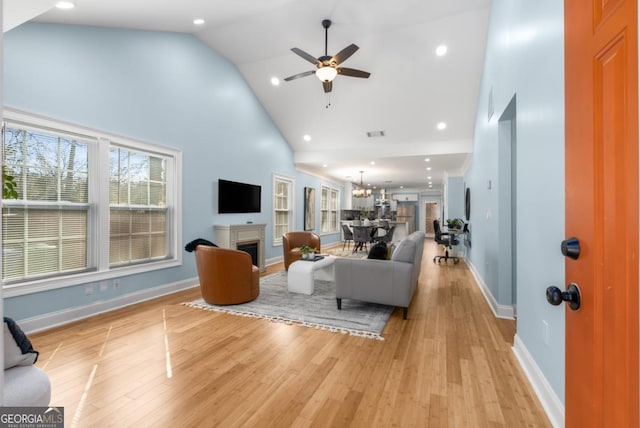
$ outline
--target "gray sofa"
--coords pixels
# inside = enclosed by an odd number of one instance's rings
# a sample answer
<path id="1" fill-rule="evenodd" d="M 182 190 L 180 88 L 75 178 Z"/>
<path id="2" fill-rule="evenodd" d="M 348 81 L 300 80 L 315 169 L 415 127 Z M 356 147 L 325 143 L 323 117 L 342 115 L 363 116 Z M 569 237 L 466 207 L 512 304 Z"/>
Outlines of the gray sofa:
<path id="1" fill-rule="evenodd" d="M 335 276 L 337 304 L 339 311 L 342 307 L 342 299 L 352 299 L 374 303 L 390 305 L 403 308 L 403 318 L 407 319 L 408 308 L 411 302 L 419 278 L 424 244 L 424 233 L 419 231 L 411 234 L 397 244 L 389 260 L 338 258 L 335 262 Z"/>

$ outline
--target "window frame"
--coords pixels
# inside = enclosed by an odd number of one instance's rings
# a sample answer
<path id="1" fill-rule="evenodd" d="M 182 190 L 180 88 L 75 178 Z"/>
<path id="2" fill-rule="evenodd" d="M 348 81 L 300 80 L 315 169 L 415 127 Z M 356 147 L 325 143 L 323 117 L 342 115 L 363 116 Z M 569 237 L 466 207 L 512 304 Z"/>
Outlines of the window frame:
<path id="1" fill-rule="evenodd" d="M 321 195 L 320 218 L 320 234 L 325 235 L 334 234 L 339 232 L 340 224 L 340 220 L 339 216 L 340 210 L 340 189 L 324 184 L 321 187 Z M 336 220 L 335 225 L 335 229 L 329 230 L 323 230 L 323 224 L 322 219 L 324 210 L 330 214 L 335 211 L 335 216 Z M 326 191 L 327 193 L 327 204 L 331 206 L 331 194 L 335 192 L 336 198 L 336 206 L 326 208 L 322 206 L 322 194 Z"/>
<path id="2" fill-rule="evenodd" d="M 3 296 L 11 297 L 134 275 L 182 265 L 182 251 L 177 247 L 182 240 L 182 198 L 178 189 L 182 189 L 182 150 L 139 140 L 6 107 L 3 111 L 3 125 L 24 127 L 55 134 L 74 135 L 89 143 L 89 207 L 87 253 L 87 257 L 91 265 L 88 270 L 68 275 L 60 275 L 8 284 L 2 284 Z M 112 145 L 161 156 L 167 158 L 167 224 L 167 258 L 132 265 L 109 267 L 109 152 Z M 6 205 L 17 205 L 14 201 Z"/>
<path id="3" fill-rule="evenodd" d="M 272 179 L 272 202 L 273 200 L 272 211 L 273 224 L 272 231 L 272 246 L 282 246 L 283 244 L 282 236 L 276 236 L 276 196 L 277 182 L 284 182 L 288 184 L 288 200 L 289 204 L 288 211 L 288 230 L 293 232 L 295 225 L 295 179 L 288 176 L 277 174 L 273 174 Z"/>

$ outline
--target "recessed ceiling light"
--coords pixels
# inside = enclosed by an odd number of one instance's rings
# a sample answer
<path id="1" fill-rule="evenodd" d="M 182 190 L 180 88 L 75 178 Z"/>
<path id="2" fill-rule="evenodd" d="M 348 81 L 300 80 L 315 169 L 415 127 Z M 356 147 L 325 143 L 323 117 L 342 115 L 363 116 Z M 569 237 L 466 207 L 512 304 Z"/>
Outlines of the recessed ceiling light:
<path id="1" fill-rule="evenodd" d="M 430 176 L 428 176 L 427 179 L 430 180 L 433 178 Z"/>
<path id="2" fill-rule="evenodd" d="M 439 130 L 443 130 L 446 129 L 447 125 L 445 122 L 439 122 L 437 125 L 437 129 Z"/>
<path id="3" fill-rule="evenodd" d="M 76 6 L 74 2 L 68 1 L 60 1 L 55 4 L 56 8 L 61 9 L 72 9 Z"/>
<path id="4" fill-rule="evenodd" d="M 326 168 L 329 166 L 327 164 L 323 164 L 323 167 Z"/>
<path id="5" fill-rule="evenodd" d="M 427 183 L 430 185 L 432 185 L 432 182 Z"/>
<path id="6" fill-rule="evenodd" d="M 431 159 L 429 158 L 425 158 L 424 162 L 425 161 L 426 162 L 430 162 Z"/>
<path id="7" fill-rule="evenodd" d="M 375 161 L 371 161 L 370 163 L 371 165 L 375 165 L 376 164 Z"/>
<path id="8" fill-rule="evenodd" d="M 201 18 L 197 18 L 193 20 L 193 24 L 198 25 L 203 25 L 205 22 L 205 20 Z"/>
<path id="9" fill-rule="evenodd" d="M 436 55 L 439 56 L 444 56 L 447 52 L 448 49 L 446 45 L 441 45 L 436 48 Z"/>
<path id="10" fill-rule="evenodd" d="M 431 171 L 433 169 L 431 167 L 427 167 L 426 169 L 427 171 Z"/>
<path id="11" fill-rule="evenodd" d="M 399 187 L 402 189 L 405 187 L 402 185 Z"/>
<path id="12" fill-rule="evenodd" d="M 280 82 L 279 78 L 275 77 L 272 77 L 270 81 L 273 86 L 279 86 Z"/>
<path id="13" fill-rule="evenodd" d="M 304 141 L 308 141 L 307 142 L 311 141 L 311 136 L 307 134 L 306 133 L 303 137 Z"/>

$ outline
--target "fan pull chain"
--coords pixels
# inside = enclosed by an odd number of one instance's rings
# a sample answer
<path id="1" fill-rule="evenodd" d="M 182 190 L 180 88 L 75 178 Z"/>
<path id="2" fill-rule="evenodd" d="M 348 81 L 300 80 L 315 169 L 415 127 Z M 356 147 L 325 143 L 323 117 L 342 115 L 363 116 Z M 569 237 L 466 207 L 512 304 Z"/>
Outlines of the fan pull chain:
<path id="1" fill-rule="evenodd" d="M 330 99 L 330 93 L 327 93 L 327 103 L 325 107 L 327 110 L 331 104 Z"/>

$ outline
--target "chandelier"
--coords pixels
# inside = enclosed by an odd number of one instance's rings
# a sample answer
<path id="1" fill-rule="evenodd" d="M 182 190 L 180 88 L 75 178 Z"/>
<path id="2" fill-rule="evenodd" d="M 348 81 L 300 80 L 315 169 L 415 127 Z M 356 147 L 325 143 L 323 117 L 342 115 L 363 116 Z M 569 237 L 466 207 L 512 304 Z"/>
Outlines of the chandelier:
<path id="1" fill-rule="evenodd" d="M 360 186 L 352 190 L 352 193 L 353 197 L 358 198 L 366 198 L 370 196 L 371 196 L 371 189 L 365 189 L 365 188 L 363 184 L 362 175 L 364 171 L 360 171 L 361 177 Z"/>
<path id="2" fill-rule="evenodd" d="M 384 188 L 380 190 L 380 196 L 379 200 L 378 200 L 380 204 L 387 204 L 389 201 L 387 197 L 386 196 L 386 188 L 385 190 Z"/>

